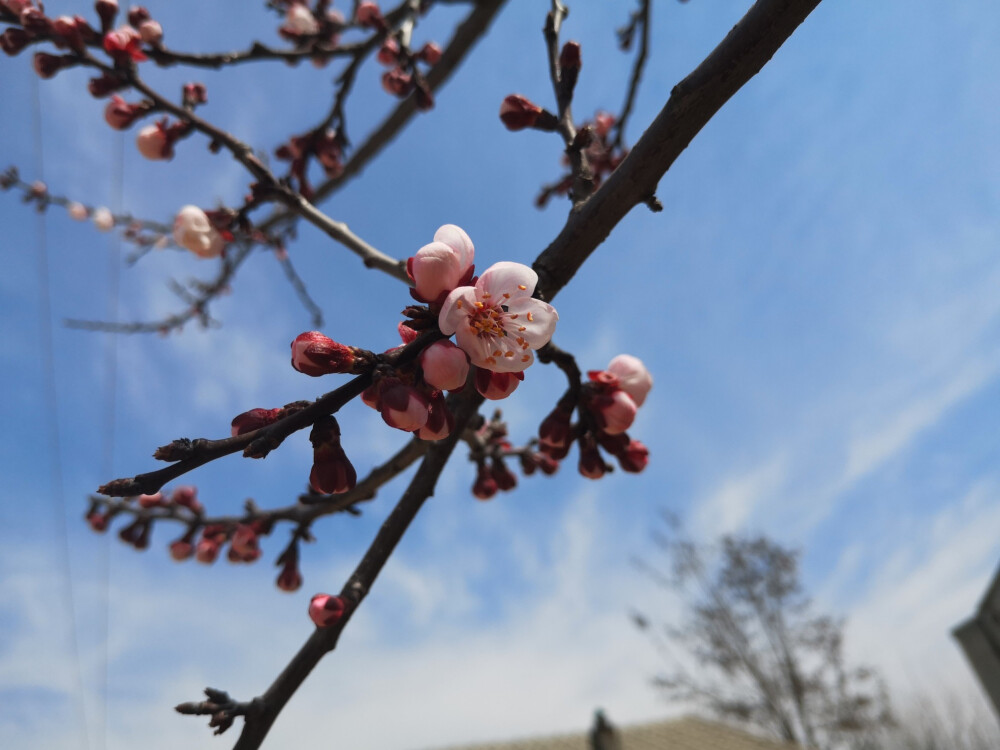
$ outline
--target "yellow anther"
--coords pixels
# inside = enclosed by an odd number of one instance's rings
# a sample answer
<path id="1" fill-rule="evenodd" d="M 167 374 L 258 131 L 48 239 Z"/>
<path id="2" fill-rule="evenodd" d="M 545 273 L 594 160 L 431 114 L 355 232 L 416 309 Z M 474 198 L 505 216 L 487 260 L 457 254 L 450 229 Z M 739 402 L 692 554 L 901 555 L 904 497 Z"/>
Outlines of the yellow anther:
<path id="1" fill-rule="evenodd" d="M 526 316 L 528 321 L 531 322 L 534 320 L 533 315 L 531 312 L 528 312 Z"/>
<path id="2" fill-rule="evenodd" d="M 497 357 L 502 355 L 502 351 L 498 349 L 498 350 L 493 351 L 492 354 L 493 357 Z"/>
<path id="3" fill-rule="evenodd" d="M 531 357 L 530 355 L 524 354 L 526 355 L 522 355 L 521 360 L 522 362 L 526 362 L 530 361 Z"/>
<path id="4" fill-rule="evenodd" d="M 526 290 L 527 287 L 525 285 L 521 284 L 519 284 L 518 287 L 518 289 L 523 291 Z"/>
<path id="5" fill-rule="evenodd" d="M 463 305 L 463 300 L 459 298 L 456 302 L 456 305 L 457 309 L 462 309 Z"/>
<path id="6" fill-rule="evenodd" d="M 509 316 L 512 320 L 517 319 L 519 316 L 519 314 L 513 314 Z"/>
<path id="7" fill-rule="evenodd" d="M 484 308 L 484 304 L 480 301 L 476 301 L 474 304 L 477 309 L 481 309 Z"/>
<path id="8" fill-rule="evenodd" d="M 525 326 L 521 326 L 517 329 L 522 332 L 526 330 L 526 328 Z"/>
<path id="9" fill-rule="evenodd" d="M 494 365 L 498 363 L 496 361 L 493 357 L 489 357 L 485 359 L 485 363 Z"/>
<path id="10" fill-rule="evenodd" d="M 503 296 L 505 299 L 509 299 L 511 295 L 508 293 L 503 293 Z"/>

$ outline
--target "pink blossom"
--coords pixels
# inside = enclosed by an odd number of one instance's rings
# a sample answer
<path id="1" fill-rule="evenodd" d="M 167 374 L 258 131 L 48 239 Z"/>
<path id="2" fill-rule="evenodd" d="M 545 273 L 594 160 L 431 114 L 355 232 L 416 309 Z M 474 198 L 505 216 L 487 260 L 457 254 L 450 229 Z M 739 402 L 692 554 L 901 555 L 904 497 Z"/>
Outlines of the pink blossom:
<path id="1" fill-rule="evenodd" d="M 288 8 L 285 18 L 285 24 L 282 29 L 284 32 L 299 36 L 306 35 L 313 35 L 319 32 L 319 24 L 314 15 L 305 4 L 298 2 L 293 2 Z"/>
<path id="2" fill-rule="evenodd" d="M 498 262 L 485 271 L 474 286 L 464 286 L 451 290 L 439 313 L 439 326 L 444 335 L 455 333 L 457 343 L 469 356 L 473 365 L 497 372 L 522 372 L 534 361 L 532 351 L 547 344 L 555 330 L 558 314 L 551 305 L 531 297 L 537 282 L 537 274 L 528 266 L 511 262 Z"/>
<path id="3" fill-rule="evenodd" d="M 69 216 L 76 221 L 85 221 L 88 217 L 88 212 L 85 206 L 77 202 L 72 202 L 66 205 Z"/>
<path id="4" fill-rule="evenodd" d="M 340 597 L 326 594 L 317 594 L 312 597 L 308 610 L 309 616 L 316 626 L 322 628 L 333 626 L 341 620 L 346 608 L 344 600 Z"/>
<path id="5" fill-rule="evenodd" d="M 105 34 L 103 44 L 105 51 L 117 61 L 123 62 L 128 61 L 140 62 L 148 59 L 141 49 L 142 39 L 140 34 L 135 28 L 126 25 Z"/>
<path id="6" fill-rule="evenodd" d="M 380 395 L 379 404 L 380 411 L 384 421 L 391 427 L 410 432 L 418 430 L 427 423 L 429 416 L 429 402 L 427 396 L 411 386 L 401 383 L 396 383 L 382 390 Z"/>
<path id="7" fill-rule="evenodd" d="M 163 30 L 161 24 L 154 20 L 147 20 L 138 25 L 138 31 L 143 42 L 152 45 L 157 45 L 162 41 L 163 35 Z"/>
<path id="8" fill-rule="evenodd" d="M 173 236 L 176 243 L 203 258 L 211 258 L 221 255 L 225 246 L 225 242 L 221 235 L 212 225 L 206 213 L 196 206 L 186 205 L 178 212 L 174 223 Z"/>
<path id="9" fill-rule="evenodd" d="M 467 356 L 464 351 L 450 341 L 446 340 L 436 342 L 425 349 L 419 356 L 425 382 L 438 390 L 453 390 L 461 388 L 467 380 L 470 365 Z"/>
<path id="10" fill-rule="evenodd" d="M 291 364 L 295 370 L 314 377 L 328 374 L 352 372 L 355 361 L 355 349 L 336 342 L 317 331 L 301 333 L 291 344 Z"/>
<path id="11" fill-rule="evenodd" d="M 599 425 L 608 435 L 616 435 L 625 432 L 632 424 L 636 416 L 637 406 L 629 394 L 623 390 L 616 390 L 609 394 L 601 394 L 594 397 L 589 404 L 591 412 L 595 415 Z"/>
<path id="12" fill-rule="evenodd" d="M 92 214 L 92 219 L 94 224 L 98 230 L 104 232 L 109 231 L 115 226 L 115 220 L 110 210 L 105 207 L 97 207 Z"/>
<path id="13" fill-rule="evenodd" d="M 141 155 L 150 160 L 170 160 L 174 154 L 171 140 L 165 129 L 159 122 L 142 128 L 138 133 L 136 139 L 136 145 Z"/>
<path id="14" fill-rule="evenodd" d="M 619 387 L 631 397 L 637 407 L 642 406 L 653 383 L 653 378 L 641 360 L 636 357 L 626 354 L 621 354 L 612 359 L 606 370 L 618 378 Z"/>
<path id="15" fill-rule="evenodd" d="M 495 372 L 481 368 L 476 370 L 475 377 L 475 385 L 478 392 L 486 398 L 492 400 L 500 400 L 509 396 L 523 380 L 523 372 L 512 373 L 508 372 Z"/>
<path id="16" fill-rule="evenodd" d="M 431 243 L 420 248 L 415 255 L 408 260 L 407 267 L 409 275 L 413 278 L 416 296 L 424 302 L 437 302 L 461 284 L 470 282 L 474 268 L 474 245 L 466 232 L 453 224 L 446 224 L 437 230 Z"/>

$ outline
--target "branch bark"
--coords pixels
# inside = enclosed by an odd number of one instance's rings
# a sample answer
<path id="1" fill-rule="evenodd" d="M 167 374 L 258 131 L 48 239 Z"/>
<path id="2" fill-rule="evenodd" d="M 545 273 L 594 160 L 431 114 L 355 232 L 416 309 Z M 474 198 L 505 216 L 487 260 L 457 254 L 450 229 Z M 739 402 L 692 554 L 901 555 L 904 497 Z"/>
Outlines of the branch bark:
<path id="1" fill-rule="evenodd" d="M 675 86 L 667 103 L 622 163 L 587 201 L 574 208 L 564 228 L 532 265 L 540 277 L 536 295 L 545 300 L 552 300 L 594 251 L 632 208 L 653 199 L 658 182 L 699 131 L 730 98 L 761 69 L 821 0 L 758 0 L 725 38 L 695 70 Z"/>

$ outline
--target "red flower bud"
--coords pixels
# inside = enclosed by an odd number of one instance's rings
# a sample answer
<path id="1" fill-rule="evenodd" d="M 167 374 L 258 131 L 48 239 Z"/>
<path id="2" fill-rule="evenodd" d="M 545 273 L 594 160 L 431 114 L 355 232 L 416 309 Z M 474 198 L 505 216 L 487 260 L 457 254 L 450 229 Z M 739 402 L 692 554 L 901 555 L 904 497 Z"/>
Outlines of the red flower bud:
<path id="1" fill-rule="evenodd" d="M 340 597 L 326 594 L 317 594 L 312 597 L 308 610 L 309 616 L 316 626 L 322 628 L 333 626 L 341 620 L 346 608 L 344 600 Z"/>
<path id="2" fill-rule="evenodd" d="M 487 500 L 493 497 L 498 490 L 497 481 L 484 463 L 479 464 L 477 476 L 472 488 L 472 492 L 475 497 L 480 500 Z"/>
<path id="3" fill-rule="evenodd" d="M 377 4 L 373 2 L 362 2 L 358 7 L 356 13 L 357 22 L 362 26 L 372 28 L 381 31 L 387 28 L 384 18 Z"/>
<path id="4" fill-rule="evenodd" d="M 439 440 L 448 436 L 454 428 L 454 418 L 447 406 L 443 395 L 438 391 L 429 398 L 429 407 L 428 420 L 416 433 L 419 438 L 425 440 Z"/>
<path id="5" fill-rule="evenodd" d="M 491 475 L 496 483 L 498 489 L 502 491 L 509 491 L 515 488 L 517 484 L 517 478 L 507 467 L 505 463 L 500 459 L 495 459 L 492 464 L 491 471 Z"/>
<path id="6" fill-rule="evenodd" d="M 109 520 L 107 516 L 95 510 L 87 514 L 86 519 L 85 519 L 92 530 L 99 533 L 106 531 Z"/>
<path id="7" fill-rule="evenodd" d="M 89 79 L 88 90 L 91 95 L 96 98 L 102 98 L 114 92 L 127 87 L 127 82 L 116 75 L 105 73 L 98 77 Z"/>
<path id="8" fill-rule="evenodd" d="M 417 57 L 432 66 L 437 64 L 442 56 L 442 52 L 439 46 L 433 42 L 427 42 L 417 54 Z"/>
<path id="9" fill-rule="evenodd" d="M 397 40 L 393 37 L 388 37 L 383 43 L 377 54 L 377 59 L 379 63 L 389 66 L 394 66 L 398 63 L 400 47 Z"/>
<path id="10" fill-rule="evenodd" d="M 293 592 L 297 590 L 301 587 L 303 580 L 297 564 L 297 560 L 291 560 L 285 563 L 283 568 L 276 581 L 276 584 L 279 589 L 286 592 Z"/>
<path id="11" fill-rule="evenodd" d="M 121 97 L 115 94 L 107 105 L 104 114 L 106 122 L 115 130 L 123 130 L 129 127 L 140 117 L 150 111 L 146 104 L 129 104 Z"/>
<path id="12" fill-rule="evenodd" d="M 22 29 L 14 27 L 10 27 L 0 34 L 0 47 L 7 55 L 14 56 L 24 49 L 32 41 L 33 37 Z"/>
<path id="13" fill-rule="evenodd" d="M 142 6 L 132 6 L 127 13 L 128 24 L 137 28 L 145 21 L 150 20 L 151 16 L 148 10 Z"/>
<path id="14" fill-rule="evenodd" d="M 503 100 L 500 110 L 500 119 L 508 130 L 515 131 L 533 127 L 543 111 L 541 107 L 522 96 L 513 94 L 508 96 Z"/>
<path id="15" fill-rule="evenodd" d="M 475 382 L 478 392 L 486 398 L 492 400 L 500 400 L 510 395 L 524 378 L 523 372 L 498 372 L 477 368 L 475 378 Z"/>
<path id="16" fill-rule="evenodd" d="M 235 436 L 259 429 L 275 422 L 281 415 L 281 409 L 273 409 L 255 408 L 238 415 L 232 420 L 231 427 L 231 435 Z"/>
<path id="17" fill-rule="evenodd" d="M 53 77 L 63 68 L 73 66 L 77 63 L 73 55 L 57 56 L 41 52 L 34 54 L 33 63 L 34 70 L 38 76 L 44 79 L 49 79 Z"/>
<path id="18" fill-rule="evenodd" d="M 619 464 L 624 471 L 632 473 L 638 473 L 644 470 L 648 464 L 649 458 L 649 454 L 648 450 L 644 444 L 636 440 L 631 440 L 624 451 L 617 455 Z"/>
<path id="19" fill-rule="evenodd" d="M 539 439 L 541 444 L 560 448 L 568 446 L 571 441 L 571 424 L 572 410 L 558 405 L 543 421 L 539 428 Z"/>
<path id="20" fill-rule="evenodd" d="M 389 93 L 399 97 L 405 96 L 412 90 L 412 76 L 401 68 L 397 67 L 384 73 L 381 79 L 383 88 Z"/>
<path id="21" fill-rule="evenodd" d="M 141 49 L 142 39 L 140 33 L 134 28 L 130 26 L 123 26 L 118 29 L 105 34 L 103 41 L 103 46 L 106 52 L 118 63 L 124 63 L 129 61 L 140 62 L 148 59 Z"/>
<path id="22" fill-rule="evenodd" d="M 204 510 L 203 506 L 197 498 L 197 489 L 192 486 L 181 486 L 174 489 L 170 502 L 175 505 L 188 508 L 193 513 L 200 516 Z"/>
<path id="23" fill-rule="evenodd" d="M 558 471 L 559 465 L 558 460 L 544 453 L 535 453 L 535 459 L 543 473 L 550 476 L 554 474 Z"/>
<path id="24" fill-rule="evenodd" d="M 314 459 L 310 477 L 310 484 L 316 491 L 325 494 L 339 494 L 348 491 L 356 485 L 357 477 L 356 472 L 341 446 L 339 425 L 333 417 L 323 417 L 315 423 L 310 434 L 310 440 L 314 449 Z"/>
<path id="25" fill-rule="evenodd" d="M 95 4 L 95 8 L 102 22 L 102 28 L 105 32 L 111 27 L 118 12 L 119 8 L 117 0 L 96 0 Z"/>
<path id="26" fill-rule="evenodd" d="M 197 561 L 204 564 L 211 564 L 217 559 L 222 543 L 214 538 L 203 538 L 196 544 L 195 556 Z"/>
<path id="27" fill-rule="evenodd" d="M 418 430 L 427 423 L 429 416 L 429 399 L 424 393 L 411 386 L 401 383 L 396 383 L 382 389 L 379 402 L 382 418 L 391 427 L 410 432 Z"/>
<path id="28" fill-rule="evenodd" d="M 578 469 L 580 474 L 587 478 L 594 479 L 599 479 L 605 474 L 608 468 L 600 454 L 599 448 L 592 441 L 581 441 Z"/>
<path id="29" fill-rule="evenodd" d="M 317 331 L 301 333 L 291 344 L 292 357 L 290 362 L 295 370 L 314 377 L 328 374 L 353 372 L 356 361 L 354 348 L 336 342 Z"/>

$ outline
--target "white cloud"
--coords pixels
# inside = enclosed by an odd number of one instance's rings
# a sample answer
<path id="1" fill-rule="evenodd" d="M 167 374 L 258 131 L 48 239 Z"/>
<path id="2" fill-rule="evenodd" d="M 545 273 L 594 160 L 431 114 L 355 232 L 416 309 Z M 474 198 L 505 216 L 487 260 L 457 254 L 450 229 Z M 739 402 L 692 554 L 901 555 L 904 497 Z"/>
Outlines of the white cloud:
<path id="1" fill-rule="evenodd" d="M 774 501 L 787 478 L 790 467 L 786 455 L 778 455 L 746 472 L 724 479 L 714 491 L 705 499 L 696 503 L 692 527 L 698 537 L 710 537 L 738 530 L 763 506 Z"/>

